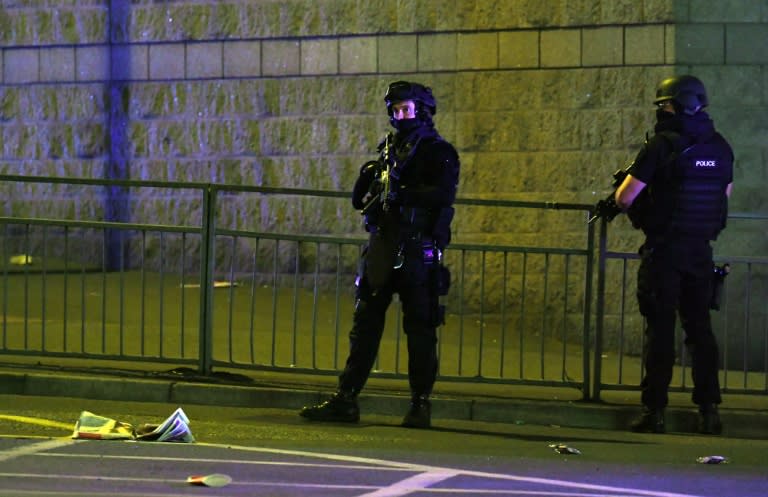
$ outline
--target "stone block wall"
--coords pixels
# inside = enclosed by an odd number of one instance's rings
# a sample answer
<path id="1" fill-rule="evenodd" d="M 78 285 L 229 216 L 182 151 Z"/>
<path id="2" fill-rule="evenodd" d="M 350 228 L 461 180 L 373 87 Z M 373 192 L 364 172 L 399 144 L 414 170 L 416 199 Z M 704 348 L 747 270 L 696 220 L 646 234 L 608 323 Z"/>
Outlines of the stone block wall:
<path id="1" fill-rule="evenodd" d="M 768 202 L 763 192 L 768 177 L 768 50 L 768 3 L 745 0 L 364 0 L 111 0 L 20 0 L 0 5 L 0 173 L 13 174 L 209 182 L 346 191 L 388 127 L 382 100 L 387 83 L 397 79 L 414 79 L 433 87 L 438 103 L 437 125 L 444 136 L 458 147 L 462 161 L 460 197 L 593 203 L 610 192 L 611 173 L 633 157 L 653 123 L 652 99 L 657 81 L 674 74 L 695 73 L 707 84 L 711 101 L 710 112 L 737 152 L 732 212 L 767 212 Z M 250 195 L 231 195 L 222 207 L 221 222 L 231 228 L 298 233 L 360 234 L 357 216 L 342 200 L 320 199 L 314 207 L 284 198 L 254 200 Z M 580 218 L 527 212 L 466 208 L 457 212 L 455 240 L 521 244 L 584 244 L 585 227 Z M 3 215 L 42 213 L 59 216 L 105 215 L 103 192 L 79 193 L 36 185 L 2 184 Z M 200 198 L 190 191 L 174 196 L 149 190 L 131 193 L 130 207 L 118 214 L 133 222 L 197 224 L 200 218 Z M 753 255 L 766 252 L 765 226 L 739 221 L 724 234 L 716 249 L 720 254 Z M 609 244 L 615 250 L 633 250 L 640 240 L 622 217 L 612 223 Z"/>
<path id="2" fill-rule="evenodd" d="M 609 175 L 632 155 L 653 123 L 649 103 L 657 80 L 678 71 L 700 74 L 710 89 L 712 115 L 739 152 L 739 187 L 759 189 L 765 173 L 765 54 L 749 48 L 766 43 L 765 6 L 754 2 L 657 1 L 637 2 L 574 2 L 511 0 L 503 2 L 435 1 L 393 2 L 323 1 L 259 1 L 77 2 L 52 0 L 47 2 L 16 2 L 0 11 L 3 43 L 0 100 L 2 171 L 29 174 L 100 176 L 116 152 L 108 137 L 119 132 L 130 178 L 237 183 L 347 190 L 358 167 L 387 128 L 380 97 L 389 80 L 412 77 L 433 86 L 439 102 L 438 127 L 462 152 L 462 195 L 593 203 L 606 191 Z M 737 195 L 733 202 L 735 210 L 765 210 L 755 195 Z M 125 129 L 115 130 L 114 114 L 123 114 Z M 150 215 L 138 212 L 131 215 L 140 220 Z"/>

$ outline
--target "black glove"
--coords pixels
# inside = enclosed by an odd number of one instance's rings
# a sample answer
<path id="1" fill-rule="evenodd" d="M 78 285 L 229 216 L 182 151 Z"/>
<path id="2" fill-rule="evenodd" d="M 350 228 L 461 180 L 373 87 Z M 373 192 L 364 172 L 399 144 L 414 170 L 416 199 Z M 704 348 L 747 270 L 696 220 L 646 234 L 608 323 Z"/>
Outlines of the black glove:
<path id="1" fill-rule="evenodd" d="M 352 201 L 354 208 L 361 209 L 367 204 L 371 196 L 377 195 L 380 190 L 380 183 L 376 177 L 379 165 L 375 160 L 364 163 L 360 170 L 360 174 L 354 186 L 353 190 Z"/>
<path id="2" fill-rule="evenodd" d="M 368 161 L 361 166 L 360 171 L 360 176 L 364 178 L 369 181 L 373 179 L 378 171 L 379 165 L 378 161 Z"/>

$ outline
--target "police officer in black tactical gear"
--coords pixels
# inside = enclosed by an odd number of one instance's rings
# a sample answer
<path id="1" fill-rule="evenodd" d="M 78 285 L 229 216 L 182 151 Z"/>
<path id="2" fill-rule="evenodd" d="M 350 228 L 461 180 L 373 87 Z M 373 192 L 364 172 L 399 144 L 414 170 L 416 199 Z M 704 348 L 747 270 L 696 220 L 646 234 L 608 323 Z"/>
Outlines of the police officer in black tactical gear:
<path id="1" fill-rule="evenodd" d="M 685 335 L 685 343 L 692 360 L 693 393 L 692 399 L 699 409 L 699 433 L 721 434 L 722 426 L 717 407 L 721 400 L 718 372 L 718 346 L 712 331 L 709 311 L 713 288 L 714 263 L 710 241 L 714 241 L 726 224 L 728 198 L 732 189 L 734 155 L 730 145 L 715 129 L 713 122 L 704 110 L 708 103 L 705 87 L 697 77 L 686 75 L 664 79 L 656 91 L 657 121 L 654 135 L 648 139 L 615 194 L 616 204 L 627 212 L 634 226 L 644 231 L 645 240 L 640 249 L 641 261 L 638 272 L 637 293 L 640 312 L 646 320 L 646 341 L 643 353 L 645 375 L 641 383 L 643 412 L 631 425 L 632 431 L 664 433 L 664 410 L 668 402 L 668 389 L 675 361 L 675 320 L 678 313 Z"/>
<path id="2" fill-rule="evenodd" d="M 398 81 L 389 85 L 384 99 L 391 124 L 396 131 L 387 135 L 379 146 L 379 159 L 363 164 L 353 190 L 352 205 L 363 213 L 369 241 L 362 255 L 356 283 L 356 303 L 350 335 L 350 350 L 345 367 L 339 378 L 337 391 L 326 401 L 314 406 L 304 407 L 300 413 L 301 417 L 317 421 L 355 422 L 359 420 L 357 397 L 367 381 L 377 355 L 385 323 L 385 312 L 397 292 L 402 305 L 403 327 L 407 337 L 408 371 L 411 399 L 410 407 L 402 422 L 405 427 L 428 428 L 432 425 L 430 399 L 438 367 L 436 328 L 444 322 L 444 309 L 439 297 L 447 293 L 450 275 L 443 263 L 443 253 L 451 238 L 450 226 L 459 177 L 459 157 L 453 146 L 442 138 L 435 129 L 432 118 L 436 111 L 436 101 L 430 89 L 418 83 Z"/>

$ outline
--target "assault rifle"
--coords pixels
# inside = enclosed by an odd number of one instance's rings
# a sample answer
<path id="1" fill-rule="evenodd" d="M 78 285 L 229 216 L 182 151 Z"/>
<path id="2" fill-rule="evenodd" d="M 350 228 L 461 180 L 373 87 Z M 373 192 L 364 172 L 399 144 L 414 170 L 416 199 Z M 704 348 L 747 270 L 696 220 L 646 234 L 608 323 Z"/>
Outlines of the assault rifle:
<path id="1" fill-rule="evenodd" d="M 613 174 L 614 180 L 612 184 L 613 190 L 608 196 L 598 202 L 592 210 L 594 213 L 588 221 L 588 224 L 593 224 L 598 218 L 603 218 L 608 222 L 612 221 L 623 210 L 616 204 L 615 195 L 617 190 L 629 173 L 629 170 L 634 163 L 630 163 L 626 168 L 617 170 Z"/>
<path id="2" fill-rule="evenodd" d="M 396 264 L 400 232 L 399 234 L 398 218 L 394 212 L 389 212 L 389 196 L 392 185 L 391 176 L 392 170 L 396 164 L 391 156 L 392 152 L 391 147 L 393 136 L 390 132 L 379 146 L 380 155 L 377 161 L 372 161 L 371 167 L 376 168 L 374 172 L 375 176 L 370 185 L 368 193 L 371 197 L 360 212 L 366 219 L 366 229 L 369 233 L 368 249 L 366 254 L 365 273 L 369 284 L 375 292 L 389 281 Z"/>
<path id="3" fill-rule="evenodd" d="M 388 133 L 379 148 L 380 154 L 378 160 L 375 161 L 377 169 L 375 173 L 376 177 L 371 186 L 370 190 L 371 198 L 361 211 L 361 214 L 366 215 L 375 207 L 380 205 L 384 211 L 388 210 L 388 198 L 391 188 L 391 180 L 390 176 L 393 165 L 390 157 L 391 151 L 391 145 L 393 137 L 392 133 Z"/>

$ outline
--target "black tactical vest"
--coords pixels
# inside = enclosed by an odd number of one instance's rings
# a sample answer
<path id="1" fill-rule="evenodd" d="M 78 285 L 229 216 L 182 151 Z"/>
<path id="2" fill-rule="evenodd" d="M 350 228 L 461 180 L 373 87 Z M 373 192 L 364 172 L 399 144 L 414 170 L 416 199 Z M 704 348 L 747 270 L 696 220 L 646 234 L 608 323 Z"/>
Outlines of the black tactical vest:
<path id="1" fill-rule="evenodd" d="M 655 181 L 648 189 L 648 207 L 643 216 L 642 229 L 651 238 L 684 238 L 708 240 L 715 240 L 725 226 L 727 215 L 727 198 L 725 190 L 732 178 L 733 156 L 731 148 L 721 135 L 716 133 L 707 142 L 697 143 L 685 142 L 686 138 L 674 133 L 664 132 L 663 135 L 673 143 L 675 157 L 673 161 L 665 165 L 661 177 L 664 181 Z"/>

